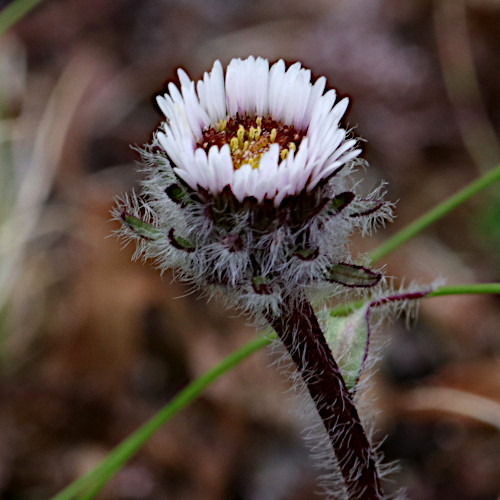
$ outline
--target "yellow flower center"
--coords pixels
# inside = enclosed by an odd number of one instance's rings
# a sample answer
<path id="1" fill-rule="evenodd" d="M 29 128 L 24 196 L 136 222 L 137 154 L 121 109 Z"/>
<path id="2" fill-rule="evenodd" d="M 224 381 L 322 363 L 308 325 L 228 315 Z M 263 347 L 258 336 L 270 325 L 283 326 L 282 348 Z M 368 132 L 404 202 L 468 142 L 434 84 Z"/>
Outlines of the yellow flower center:
<path id="1" fill-rule="evenodd" d="M 234 169 L 238 169 L 245 164 L 249 164 L 254 168 L 258 168 L 262 155 L 270 148 L 273 143 L 277 143 L 280 148 L 280 159 L 284 160 L 288 155 L 290 151 L 296 151 L 306 131 L 297 131 L 294 127 L 285 125 L 268 117 L 254 117 L 246 116 L 242 118 L 237 116 L 221 121 L 216 127 L 212 126 L 203 131 L 203 136 L 198 145 L 207 151 L 214 145 L 220 147 L 229 143 Z"/>

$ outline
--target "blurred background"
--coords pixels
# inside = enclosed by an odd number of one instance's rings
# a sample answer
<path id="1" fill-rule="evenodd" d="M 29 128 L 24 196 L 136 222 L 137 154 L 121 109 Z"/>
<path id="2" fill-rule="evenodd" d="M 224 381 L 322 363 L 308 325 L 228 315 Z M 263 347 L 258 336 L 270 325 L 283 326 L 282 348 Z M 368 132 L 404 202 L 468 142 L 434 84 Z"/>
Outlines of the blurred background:
<path id="1" fill-rule="evenodd" d="M 348 120 L 365 142 L 368 186 L 388 180 L 388 198 L 397 201 L 397 221 L 375 235 L 355 242 L 365 252 L 500 161 L 500 2 L 493 0 L 253 0 L 45 0 L 0 40 L 0 498 L 8 500 L 47 499 L 95 465 L 118 443 L 173 397 L 181 388 L 256 335 L 239 314 L 204 298 L 141 263 L 129 261 L 133 251 L 109 236 L 116 227 L 109 219 L 114 196 L 132 189 L 141 176 L 136 171 L 137 153 L 128 146 L 146 144 L 162 117 L 152 99 L 175 77 L 175 68 L 182 66 L 196 79 L 219 57 L 225 65 L 233 57 L 256 55 L 302 62 L 352 100 Z M 390 340 L 373 381 L 377 437 L 387 436 L 382 448 L 388 460 L 399 460 L 400 467 L 388 489 L 406 486 L 410 499 L 488 500 L 500 496 L 500 313 L 498 296 L 466 296 L 425 299 L 417 322 L 408 330 L 402 320 L 386 326 L 379 335 Z M 318 498 L 314 468 L 301 437 L 302 422 L 295 417 L 296 401 L 286 394 L 290 381 L 272 365 L 269 353 L 259 352 L 209 389 L 196 403 L 169 422 L 104 489 L 98 498 L 122 500 L 304 500 Z M 427 285 L 440 276 L 449 284 L 500 281 L 500 184 L 468 202 L 383 261 L 388 274 Z"/>

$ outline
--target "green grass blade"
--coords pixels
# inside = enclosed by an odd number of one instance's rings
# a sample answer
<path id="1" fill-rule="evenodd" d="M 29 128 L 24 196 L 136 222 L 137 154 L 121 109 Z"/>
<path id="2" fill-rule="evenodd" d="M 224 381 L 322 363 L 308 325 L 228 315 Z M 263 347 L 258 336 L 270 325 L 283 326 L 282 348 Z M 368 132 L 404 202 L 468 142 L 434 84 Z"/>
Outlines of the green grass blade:
<path id="1" fill-rule="evenodd" d="M 214 368 L 195 380 L 182 391 L 168 404 L 164 407 L 153 417 L 113 450 L 96 469 L 78 479 L 64 490 L 52 498 L 52 500 L 71 500 L 77 498 L 81 500 L 93 498 L 112 476 L 116 472 L 138 451 L 164 423 L 191 403 L 213 382 L 255 352 L 271 342 L 271 336 L 263 335 L 245 345 L 225 358 Z"/>
<path id="2" fill-rule="evenodd" d="M 272 337 L 267 335 L 256 339 L 231 354 L 213 369 L 194 381 L 151 419 L 112 451 L 97 468 L 75 481 L 64 490 L 50 500 L 89 500 L 95 497 L 109 480 L 164 423 L 191 403 L 215 380 L 236 366 L 253 353 L 270 343 Z M 428 212 L 374 250 L 371 255 L 371 260 L 375 262 L 391 252 L 437 220 L 445 215 L 475 194 L 500 179 L 500 165 L 494 169 L 473 182 L 438 206 Z M 432 297 L 455 294 L 500 293 L 500 284 L 477 284 L 445 287 L 441 287 L 428 294 L 427 297 Z M 338 315 L 346 314 L 357 307 L 357 303 L 339 305 L 332 313 Z"/>
<path id="3" fill-rule="evenodd" d="M 470 284 L 462 285 L 444 286 L 440 287 L 433 291 L 429 293 L 426 297 L 434 297 L 450 295 L 469 294 L 500 294 L 500 283 L 484 283 L 482 284 Z"/>
<path id="4" fill-rule="evenodd" d="M 35 6 L 39 4 L 42 0 L 15 0 L 7 5 L 0 13 L 0 36 L 1 36 L 16 23 L 32 10 Z"/>
<path id="5" fill-rule="evenodd" d="M 412 223 L 401 230 L 383 243 L 370 254 L 370 258 L 372 262 L 378 261 L 412 238 L 430 225 L 435 222 L 466 201 L 471 197 L 500 179 L 500 164 L 493 169 L 469 184 L 461 190 L 448 198 L 443 202 L 429 211 Z"/>

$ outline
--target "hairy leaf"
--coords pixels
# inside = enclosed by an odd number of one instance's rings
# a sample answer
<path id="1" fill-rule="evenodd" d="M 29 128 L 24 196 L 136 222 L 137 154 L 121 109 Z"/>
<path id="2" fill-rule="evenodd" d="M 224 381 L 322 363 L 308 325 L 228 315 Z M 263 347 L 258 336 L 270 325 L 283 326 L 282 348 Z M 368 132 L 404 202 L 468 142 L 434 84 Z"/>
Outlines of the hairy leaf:
<path id="1" fill-rule="evenodd" d="M 339 263 L 329 268 L 326 274 L 327 280 L 345 285 L 351 287 L 371 287 L 377 284 L 381 280 L 382 275 L 362 266 L 344 263 Z"/>
<path id="2" fill-rule="evenodd" d="M 155 240 L 159 239 L 162 235 L 161 231 L 155 227 L 151 224 L 145 222 L 139 218 L 130 214 L 123 212 L 121 216 L 122 220 L 127 224 L 130 229 L 140 236 L 147 239 L 151 240 Z"/>

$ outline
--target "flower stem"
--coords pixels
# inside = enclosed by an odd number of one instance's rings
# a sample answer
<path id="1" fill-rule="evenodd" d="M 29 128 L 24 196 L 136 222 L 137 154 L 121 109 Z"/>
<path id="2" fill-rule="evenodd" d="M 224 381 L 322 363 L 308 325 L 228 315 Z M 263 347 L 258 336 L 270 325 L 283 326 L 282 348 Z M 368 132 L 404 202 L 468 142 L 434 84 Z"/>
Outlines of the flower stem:
<path id="1" fill-rule="evenodd" d="M 429 211 L 412 223 L 391 237 L 373 251 L 370 256 L 371 262 L 376 262 L 387 255 L 420 232 L 428 226 L 442 217 L 477 193 L 500 179 L 500 165 L 497 166 L 471 183 L 461 190 L 448 198 L 446 200 Z"/>
<path id="2" fill-rule="evenodd" d="M 156 431 L 172 417 L 177 414 L 192 402 L 214 381 L 239 364 L 253 353 L 269 344 L 275 334 L 266 334 L 253 340 L 222 360 L 220 364 L 194 381 L 176 397 L 162 408 L 151 420 L 146 423 L 114 449 L 99 466 L 77 480 L 51 499 L 53 500 L 70 500 L 76 498 L 83 500 L 92 498 L 109 480 L 138 450 Z M 500 283 L 488 283 L 486 284 L 471 284 L 441 287 L 429 293 L 426 297 L 430 297 L 459 294 L 466 294 L 487 293 L 500 294 Z M 341 316 L 349 313 L 362 305 L 363 301 L 339 305 L 332 310 L 332 315 Z M 90 488 L 93 488 L 92 492 L 88 492 Z"/>
<path id="3" fill-rule="evenodd" d="M 336 362 L 322 332 L 312 306 L 304 297 L 297 302 L 282 303 L 280 316 L 267 315 L 267 319 L 278 335 L 295 363 L 312 398 L 328 434 L 342 474 L 349 500 L 372 500 L 383 498 L 374 455 L 353 402 L 352 396 L 346 386 Z"/>

